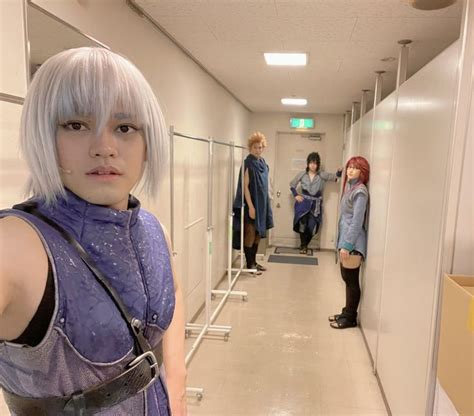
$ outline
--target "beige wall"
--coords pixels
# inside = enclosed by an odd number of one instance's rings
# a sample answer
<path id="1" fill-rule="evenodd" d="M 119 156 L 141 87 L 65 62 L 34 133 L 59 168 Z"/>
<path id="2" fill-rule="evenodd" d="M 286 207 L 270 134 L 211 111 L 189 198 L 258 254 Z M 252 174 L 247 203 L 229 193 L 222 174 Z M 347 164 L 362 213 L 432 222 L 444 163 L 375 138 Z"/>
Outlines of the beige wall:
<path id="1" fill-rule="evenodd" d="M 313 117 L 315 120 L 315 129 L 306 131 L 303 133 L 312 132 L 325 133 L 326 149 L 326 155 L 322 162 L 324 169 L 329 172 L 334 172 L 343 165 L 342 155 L 343 141 L 343 115 L 315 114 L 275 113 L 252 113 L 250 120 L 250 132 L 256 131 L 260 131 L 267 137 L 268 145 L 263 155 L 270 168 L 270 178 L 274 180 L 276 168 L 276 138 L 278 132 L 290 133 L 289 122 L 291 117 Z M 335 184 L 330 183 L 325 187 L 324 198 L 324 225 L 322 229 L 321 240 L 321 248 L 326 249 L 334 249 L 334 243 L 336 236 L 337 213 L 338 201 L 338 193 L 339 187 Z M 292 217 L 287 220 L 292 221 Z"/>

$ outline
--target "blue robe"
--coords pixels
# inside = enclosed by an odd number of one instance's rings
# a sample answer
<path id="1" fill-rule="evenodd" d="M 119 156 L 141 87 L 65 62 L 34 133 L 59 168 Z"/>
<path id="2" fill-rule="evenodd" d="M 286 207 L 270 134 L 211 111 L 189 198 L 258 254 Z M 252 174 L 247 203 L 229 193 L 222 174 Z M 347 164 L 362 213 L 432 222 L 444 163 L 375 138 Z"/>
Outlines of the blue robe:
<path id="1" fill-rule="evenodd" d="M 248 170 L 249 178 L 249 189 L 252 201 L 256 211 L 255 220 L 250 219 L 248 207 L 244 199 L 244 221 L 254 221 L 257 234 L 262 238 L 265 238 L 267 229 L 273 228 L 273 218 L 268 189 L 269 175 L 269 170 L 268 166 L 263 158 L 257 158 L 249 153 L 244 162 L 244 169 Z M 236 194 L 233 205 L 233 248 L 240 250 L 241 213 L 242 203 L 242 180 L 240 171 Z"/>

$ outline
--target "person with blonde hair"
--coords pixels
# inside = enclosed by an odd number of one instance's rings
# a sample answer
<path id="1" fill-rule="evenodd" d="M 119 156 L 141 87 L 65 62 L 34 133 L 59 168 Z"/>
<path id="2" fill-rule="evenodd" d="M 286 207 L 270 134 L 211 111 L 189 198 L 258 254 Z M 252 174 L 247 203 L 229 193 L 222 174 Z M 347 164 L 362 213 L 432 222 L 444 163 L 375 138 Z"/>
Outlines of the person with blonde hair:
<path id="1" fill-rule="evenodd" d="M 124 57 L 102 48 L 79 48 L 64 51 L 48 59 L 36 73 L 27 93 L 22 114 L 20 137 L 21 149 L 31 172 L 29 186 L 30 200 L 0 212 L 1 267 L 0 272 L 0 383 L 9 410 L 16 416 L 83 415 L 113 415 L 186 416 L 183 303 L 180 285 L 173 272 L 171 251 L 165 229 L 154 216 L 140 207 L 140 202 L 129 193 L 138 186 L 154 197 L 168 160 L 167 134 L 162 114 L 152 89 L 139 70 Z"/>
<path id="2" fill-rule="evenodd" d="M 259 132 L 255 132 L 248 138 L 248 145 L 249 153 L 244 162 L 244 245 L 243 249 L 245 254 L 248 269 L 257 269 L 256 274 L 260 274 L 267 269 L 256 261 L 256 256 L 261 238 L 266 238 L 266 234 L 267 230 L 273 227 L 273 218 L 269 195 L 269 168 L 262 156 L 263 151 L 267 144 L 265 136 Z M 234 249 L 240 249 L 240 241 L 242 198 L 241 174 L 240 172 L 236 195 L 233 206 L 233 245 Z"/>

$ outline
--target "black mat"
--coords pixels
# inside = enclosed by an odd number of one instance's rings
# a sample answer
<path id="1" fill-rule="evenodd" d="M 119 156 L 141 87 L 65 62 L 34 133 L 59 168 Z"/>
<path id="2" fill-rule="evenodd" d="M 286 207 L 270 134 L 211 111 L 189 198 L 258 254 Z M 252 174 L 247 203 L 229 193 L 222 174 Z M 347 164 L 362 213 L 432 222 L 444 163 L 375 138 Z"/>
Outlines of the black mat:
<path id="1" fill-rule="evenodd" d="M 318 265 L 318 259 L 314 257 L 292 256 L 288 256 L 270 255 L 268 259 L 268 262 L 293 264 L 308 265 Z"/>
<path id="2" fill-rule="evenodd" d="M 275 247 L 275 249 L 274 253 L 277 254 L 300 254 L 300 250 L 299 248 L 281 247 Z M 312 248 L 308 248 L 307 251 L 306 256 L 313 256 L 313 250 Z"/>

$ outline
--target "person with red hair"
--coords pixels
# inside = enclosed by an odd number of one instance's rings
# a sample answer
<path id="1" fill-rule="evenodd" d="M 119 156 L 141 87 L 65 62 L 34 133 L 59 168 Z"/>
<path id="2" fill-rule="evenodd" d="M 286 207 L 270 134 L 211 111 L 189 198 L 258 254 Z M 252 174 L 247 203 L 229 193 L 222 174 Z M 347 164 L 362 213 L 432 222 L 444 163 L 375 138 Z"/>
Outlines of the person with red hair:
<path id="1" fill-rule="evenodd" d="M 348 328 L 357 326 L 357 311 L 361 294 L 359 282 L 359 273 L 361 261 L 366 257 L 367 241 L 365 222 L 369 199 L 369 194 L 366 186 L 369 180 L 370 166 L 366 159 L 360 156 L 356 156 L 349 159 L 345 169 L 346 175 L 344 179 L 343 192 L 341 199 L 337 249 L 339 253 L 341 275 L 346 285 L 346 304 L 341 313 L 329 317 L 331 327 L 338 329 Z"/>

